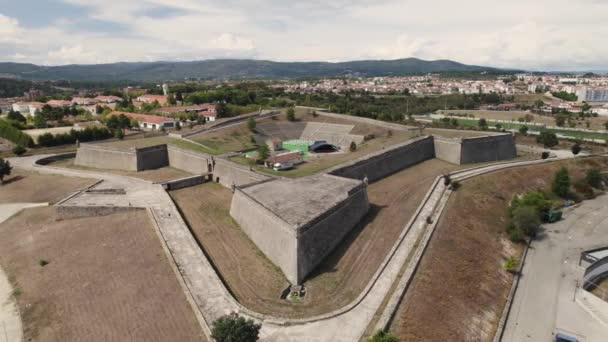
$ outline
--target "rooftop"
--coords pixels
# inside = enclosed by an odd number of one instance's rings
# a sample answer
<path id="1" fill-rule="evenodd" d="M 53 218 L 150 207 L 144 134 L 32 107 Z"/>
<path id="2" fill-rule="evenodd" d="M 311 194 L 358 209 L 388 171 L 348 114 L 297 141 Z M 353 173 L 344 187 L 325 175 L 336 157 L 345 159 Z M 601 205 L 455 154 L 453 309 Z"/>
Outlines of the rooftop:
<path id="1" fill-rule="evenodd" d="M 331 208 L 347 199 L 351 191 L 362 185 L 360 181 L 323 174 L 294 179 L 280 179 L 243 188 L 242 191 L 246 193 L 292 226 L 296 230 L 318 217 L 324 214 Z"/>

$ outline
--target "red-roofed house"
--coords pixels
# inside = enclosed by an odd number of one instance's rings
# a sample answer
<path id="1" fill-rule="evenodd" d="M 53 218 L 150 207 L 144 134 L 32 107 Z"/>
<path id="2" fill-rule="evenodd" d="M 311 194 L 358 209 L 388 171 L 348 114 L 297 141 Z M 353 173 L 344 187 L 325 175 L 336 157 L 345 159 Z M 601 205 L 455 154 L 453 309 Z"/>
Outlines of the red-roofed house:
<path id="1" fill-rule="evenodd" d="M 151 104 L 155 102 L 156 101 L 161 105 L 166 105 L 167 103 L 167 96 L 161 95 L 144 94 L 144 95 L 139 96 L 136 100 L 140 102 Z"/>
<path id="2" fill-rule="evenodd" d="M 113 103 L 117 103 L 122 101 L 122 98 L 115 96 L 98 96 L 94 99 L 99 103 L 108 103 L 106 104 Z"/>
<path id="3" fill-rule="evenodd" d="M 154 115 L 124 112 L 115 111 L 107 115 L 109 117 L 123 114 L 138 121 L 139 123 L 139 127 L 144 130 L 160 130 L 162 127 L 167 128 L 175 128 L 178 121 L 172 118 Z"/>
<path id="4" fill-rule="evenodd" d="M 68 107 L 72 105 L 72 103 L 71 101 L 63 100 L 50 100 L 45 103 L 52 107 Z"/>

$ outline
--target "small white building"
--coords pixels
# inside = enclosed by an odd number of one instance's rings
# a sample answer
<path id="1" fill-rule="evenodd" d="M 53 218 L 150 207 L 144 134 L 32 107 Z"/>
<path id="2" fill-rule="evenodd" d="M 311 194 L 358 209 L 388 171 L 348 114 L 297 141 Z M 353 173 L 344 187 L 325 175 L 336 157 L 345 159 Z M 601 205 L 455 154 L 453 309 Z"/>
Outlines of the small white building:
<path id="1" fill-rule="evenodd" d="M 136 120 L 139 124 L 139 128 L 143 130 L 160 130 L 161 128 L 172 129 L 177 126 L 178 120 L 168 117 L 153 115 L 134 113 L 124 112 L 120 112 L 116 111 L 109 114 L 108 113 L 108 117 L 122 114 L 126 116 Z"/>

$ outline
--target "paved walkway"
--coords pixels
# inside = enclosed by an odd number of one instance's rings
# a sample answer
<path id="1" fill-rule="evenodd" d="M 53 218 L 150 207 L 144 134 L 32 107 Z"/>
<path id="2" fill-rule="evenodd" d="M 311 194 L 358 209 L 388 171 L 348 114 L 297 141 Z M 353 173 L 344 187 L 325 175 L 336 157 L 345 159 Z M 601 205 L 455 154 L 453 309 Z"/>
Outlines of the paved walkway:
<path id="1" fill-rule="evenodd" d="M 580 206 L 566 211 L 564 220 L 544 226 L 545 231 L 539 238 L 533 241 L 525 262 L 519 287 L 518 287 L 502 341 L 516 342 L 525 341 L 552 341 L 553 334 L 557 329 L 569 332 L 578 337 L 580 341 L 608 341 L 608 329 L 586 311 L 574 300 L 577 287 L 581 285 L 584 269 L 578 265 L 581 251 L 608 245 L 608 196 L 604 195 L 593 200 L 583 202 Z"/>
<path id="2" fill-rule="evenodd" d="M 22 340 L 22 325 L 18 308 L 13 296 L 13 289 L 6 275 L 0 266 L 0 342 L 13 342 Z M 0 204 L 0 224 L 23 209 L 28 208 L 49 205 L 45 203 L 40 204 L 36 203 L 12 203 L 10 204 Z"/>
<path id="3" fill-rule="evenodd" d="M 159 185 L 124 176 L 94 172 L 63 169 L 48 167 L 33 167 L 33 161 L 41 156 L 11 159 L 11 163 L 16 167 L 41 172 L 56 173 L 71 176 L 104 179 L 96 188 L 124 188 L 127 194 L 121 195 L 115 194 L 83 193 L 66 201 L 61 205 L 78 206 L 128 206 L 149 208 L 156 219 L 162 235 L 186 283 L 187 293 L 191 294 L 204 318 L 203 327 L 209 334 L 209 327 L 214 320 L 227 313 L 237 311 L 246 316 L 260 318 L 261 316 L 240 306 L 228 292 L 194 239 L 169 196 Z M 374 315 L 379 309 L 384 299 L 388 295 L 408 257 L 416 252 L 416 243 L 429 226 L 425 219 L 432 214 L 439 203 L 448 199 L 443 182 L 439 182 L 437 187 L 429 194 L 428 201 L 406 232 L 402 234 L 403 240 L 395 247 L 393 256 L 380 271 L 378 278 L 358 300 L 347 307 L 349 310 L 315 319 L 292 321 L 287 325 L 280 319 L 265 317 L 261 333 L 262 341 L 349 341 L 359 341 Z M 504 163 L 462 172 L 456 178 L 461 179 L 508 167 L 538 163 L 543 161 Z"/>

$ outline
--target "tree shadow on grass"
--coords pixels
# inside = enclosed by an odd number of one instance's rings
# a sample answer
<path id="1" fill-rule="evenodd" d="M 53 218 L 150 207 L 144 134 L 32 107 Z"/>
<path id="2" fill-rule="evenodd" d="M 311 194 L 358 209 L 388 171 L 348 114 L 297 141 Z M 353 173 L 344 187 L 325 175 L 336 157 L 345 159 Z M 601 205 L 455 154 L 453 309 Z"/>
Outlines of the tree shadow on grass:
<path id="1" fill-rule="evenodd" d="M 17 175 L 10 178 L 5 178 L 4 181 L 4 185 L 9 185 L 7 184 L 13 183 L 19 181 L 23 179 L 25 179 L 25 177 L 21 175 Z"/>

